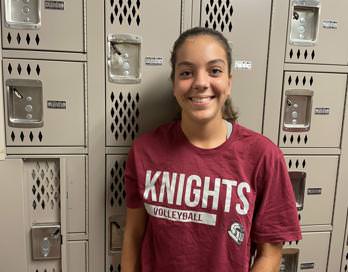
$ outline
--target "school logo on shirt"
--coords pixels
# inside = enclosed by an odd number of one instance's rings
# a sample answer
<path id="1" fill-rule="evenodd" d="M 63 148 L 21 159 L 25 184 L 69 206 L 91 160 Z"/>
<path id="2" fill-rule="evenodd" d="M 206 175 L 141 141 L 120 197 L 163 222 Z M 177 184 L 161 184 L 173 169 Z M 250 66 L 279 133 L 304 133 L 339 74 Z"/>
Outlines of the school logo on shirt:
<path id="1" fill-rule="evenodd" d="M 230 228 L 228 232 L 229 236 L 240 246 L 244 239 L 244 229 L 243 225 L 242 225 L 238 223 L 233 223 Z"/>

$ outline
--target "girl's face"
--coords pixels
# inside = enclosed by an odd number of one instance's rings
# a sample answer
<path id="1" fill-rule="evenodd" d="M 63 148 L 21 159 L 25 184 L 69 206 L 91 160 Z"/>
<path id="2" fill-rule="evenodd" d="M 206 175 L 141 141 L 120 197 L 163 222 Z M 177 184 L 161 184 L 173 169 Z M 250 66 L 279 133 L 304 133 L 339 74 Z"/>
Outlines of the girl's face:
<path id="1" fill-rule="evenodd" d="M 231 77 L 228 71 L 228 64 L 226 54 L 221 44 L 212 37 L 207 35 L 201 35 L 188 38 L 177 51 L 174 82 L 173 84 L 174 94 L 182 110 L 182 120 L 198 122 L 206 122 L 219 119 L 222 119 L 222 109 L 225 101 L 228 97 L 230 93 L 231 81 Z"/>

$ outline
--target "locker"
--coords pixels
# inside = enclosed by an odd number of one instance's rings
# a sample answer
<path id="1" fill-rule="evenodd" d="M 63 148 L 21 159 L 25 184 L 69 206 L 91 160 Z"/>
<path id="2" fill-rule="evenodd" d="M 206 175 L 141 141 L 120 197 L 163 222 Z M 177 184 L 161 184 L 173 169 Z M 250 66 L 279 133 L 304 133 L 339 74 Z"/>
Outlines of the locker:
<path id="1" fill-rule="evenodd" d="M 199 24 L 204 27 L 212 28 L 222 32 L 231 43 L 233 60 L 232 67 L 233 78 L 231 95 L 234 106 L 239 114 L 239 122 L 251 129 L 261 132 L 262 130 L 263 108 L 267 62 L 269 33 L 271 10 L 271 1 L 267 0 L 259 1 L 246 0 L 224 1 L 201 0 L 200 5 Z"/>
<path id="2" fill-rule="evenodd" d="M 107 271 L 112 265 L 115 270 L 117 266 L 113 261 L 120 253 L 122 242 L 125 219 L 126 206 L 125 199 L 124 176 L 125 165 L 127 157 L 127 155 L 106 155 L 106 175 L 107 179 L 106 186 L 107 193 L 106 194 L 106 245 L 107 258 L 106 263 Z"/>
<path id="3" fill-rule="evenodd" d="M 84 114 L 85 108 L 85 64 L 76 62 L 67 62 L 32 60 L 27 60 L 5 59 L 3 62 L 3 68 L 4 76 L 3 85 L 5 104 L 6 132 L 6 140 L 7 146 L 85 146 L 85 118 Z"/>
<path id="4" fill-rule="evenodd" d="M 58 158 L 39 158 L 9 159 L 1 162 L 0 169 L 7 177 L 4 181 L 6 185 L 0 196 L 4 224 L 1 225 L 0 231 L 2 240 L 7 242 L 10 235 L 13 239 L 6 250 L 6 254 L 1 254 L 1 263 L 12 269 L 17 268 L 26 271 L 29 266 L 30 271 L 60 271 L 66 256 L 66 237 L 68 233 L 85 230 L 85 226 L 81 230 L 75 227 L 85 225 L 85 219 L 81 218 L 81 212 L 84 218 L 85 202 L 82 207 L 76 207 L 69 197 L 69 193 L 77 198 L 76 190 L 86 189 L 71 185 L 75 181 L 66 186 L 69 180 L 68 176 L 74 168 L 75 175 L 85 176 L 85 169 L 84 165 L 85 157 L 81 156 L 70 156 Z M 67 218 L 76 217 L 76 224 L 67 223 Z M 83 221 L 77 223 L 78 218 Z"/>
<path id="5" fill-rule="evenodd" d="M 307 233 L 302 233 L 303 237 L 301 241 L 285 243 L 283 250 L 283 254 L 282 259 L 280 270 L 282 272 L 313 271 L 318 272 L 326 272 L 330 234 L 329 232 L 309 232 Z"/>
<path id="6" fill-rule="evenodd" d="M 68 272 L 86 272 L 88 271 L 87 260 L 87 253 L 88 255 L 87 248 L 87 241 L 68 241 L 67 251 L 68 261 Z"/>
<path id="7" fill-rule="evenodd" d="M 338 164 L 339 159 L 338 156 L 307 156 L 303 155 L 293 156 L 286 155 L 285 158 L 288 168 L 289 173 L 294 189 L 297 205 L 300 223 L 302 225 L 332 225 L 332 213 L 334 202 Z M 321 210 L 317 210 L 319 206 Z"/>
<path id="8" fill-rule="evenodd" d="M 335 64 L 336 65 L 347 65 L 348 59 L 348 54 L 347 50 L 348 42 L 345 38 L 348 34 L 347 19 L 345 15 L 345 11 L 348 7 L 347 1 L 338 0 L 333 4 L 328 0 L 290 0 L 290 4 L 288 24 L 288 36 L 285 61 L 291 63 Z M 333 50 L 332 44 L 335 45 Z"/>
<path id="9" fill-rule="evenodd" d="M 73 1 L 55 1 L 47 0 L 43 1 L 39 0 L 23 1 L 1 0 L 2 10 L 2 24 L 3 28 L 2 35 L 2 43 L 4 49 L 17 49 L 40 50 L 74 52 L 86 52 L 85 39 L 84 8 L 85 4 L 83 0 Z"/>
<path id="10" fill-rule="evenodd" d="M 281 119 L 279 141 L 279 147 L 340 147 L 342 123 L 344 109 L 346 82 L 346 74 L 340 74 L 319 73 L 301 72 L 285 72 L 283 82 L 283 100 L 281 110 Z M 323 137 L 323 129 L 325 129 L 325 136 Z"/>
<path id="11" fill-rule="evenodd" d="M 131 0 L 129 1 L 105 1 L 106 26 L 105 30 L 106 58 L 105 64 L 106 96 L 106 138 L 107 146 L 129 146 L 134 138 L 140 133 L 155 127 L 162 123 L 172 120 L 177 113 L 176 104 L 172 92 L 172 88 L 170 80 L 170 48 L 180 33 L 181 1 L 149 1 Z M 164 21 L 166 27 L 162 26 Z"/>

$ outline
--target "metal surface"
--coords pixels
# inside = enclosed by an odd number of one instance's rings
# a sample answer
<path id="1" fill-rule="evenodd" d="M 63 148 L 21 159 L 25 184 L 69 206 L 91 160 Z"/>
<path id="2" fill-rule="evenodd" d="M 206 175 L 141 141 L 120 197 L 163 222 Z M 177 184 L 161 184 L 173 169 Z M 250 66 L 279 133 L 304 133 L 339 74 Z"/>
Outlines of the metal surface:
<path id="1" fill-rule="evenodd" d="M 14 127 L 26 127 L 30 128 L 43 126 L 43 105 L 42 96 L 43 98 L 42 81 L 37 80 L 8 79 L 5 83 L 7 91 L 8 119 L 9 126 Z"/>
<path id="2" fill-rule="evenodd" d="M 108 37 L 108 57 L 107 61 L 109 80 L 116 83 L 139 83 L 141 80 L 141 45 L 142 41 L 140 36 L 127 34 L 110 34 Z"/>
<path id="3" fill-rule="evenodd" d="M 2 38 L 3 48 L 9 49 L 42 50 L 65 52 L 86 52 L 85 37 L 86 26 L 85 19 L 85 0 L 68 1 L 38 0 L 1 0 L 2 10 Z"/>
<path id="4" fill-rule="evenodd" d="M 320 8 L 320 2 L 316 0 L 293 0 L 291 6 L 291 11 L 290 11 L 292 15 L 290 27 L 290 44 L 298 45 L 303 46 L 309 46 L 314 45 L 317 41 L 318 32 L 319 28 Z"/>
<path id="5" fill-rule="evenodd" d="M 308 131 L 310 128 L 310 123 L 312 108 L 312 101 L 313 91 L 303 89 L 305 90 L 289 90 L 285 91 L 285 96 L 286 102 L 284 107 L 283 130 L 288 131 Z"/>
<path id="6" fill-rule="evenodd" d="M 14 92 L 14 88 L 10 88 L 5 94 L 5 98 L 7 102 L 5 105 L 5 117 L 12 121 L 6 125 L 6 138 L 7 146 L 85 146 L 85 67 L 83 63 L 77 62 L 48 61 L 36 60 L 7 59 L 3 61 L 4 83 L 4 89 L 7 85 L 16 87 L 17 92 Z M 24 121 L 29 113 L 31 117 L 36 119 L 33 126 L 29 121 Z M 32 112 L 27 111 L 29 106 Z M 27 101 L 30 96 L 32 101 Z"/>
<path id="7" fill-rule="evenodd" d="M 34 225 L 31 229 L 32 256 L 33 260 L 43 260 L 56 259 L 60 259 L 61 255 L 61 242 L 60 225 Z"/>
<path id="8" fill-rule="evenodd" d="M 309 147 L 313 148 L 328 147 L 340 147 L 346 88 L 347 75 L 343 74 L 325 73 L 297 72 L 285 72 L 283 86 L 283 99 L 282 112 L 287 113 L 281 116 L 281 129 L 279 137 L 279 147 Z M 296 113 L 299 118 L 301 115 L 302 125 L 292 124 L 295 102 L 289 106 L 289 100 L 287 96 L 289 90 L 297 89 L 302 87 L 301 91 L 294 92 L 299 95 L 303 90 L 304 96 L 295 97 L 303 100 L 299 101 Z M 325 137 L 322 137 L 322 131 L 325 127 Z M 312 91 L 313 95 L 309 92 L 306 90 Z M 296 131 L 291 131 L 292 127 Z M 288 121 L 284 122 L 286 117 Z M 310 96 L 312 101 L 310 103 Z"/>
<path id="9" fill-rule="evenodd" d="M 284 260 L 292 261 L 289 269 L 291 266 L 293 270 L 289 270 L 289 272 L 296 271 L 304 271 L 327 272 L 326 268 L 328 259 L 328 253 L 330 234 L 329 232 L 312 232 L 308 233 L 303 233 L 303 239 L 297 242 L 285 243 L 284 248 L 285 253 L 289 252 L 294 253 L 290 258 Z M 294 267 L 296 258 L 298 258 L 297 266 Z M 295 255 L 298 251 L 298 257 Z M 288 270 L 284 271 L 288 272 Z"/>
<path id="10" fill-rule="evenodd" d="M 289 174 L 294 191 L 295 196 L 296 200 L 296 204 L 297 210 L 303 210 L 304 202 L 304 192 L 305 188 L 306 174 L 305 172 L 295 171 L 289 171 Z"/>
<path id="11" fill-rule="evenodd" d="M 40 4 L 41 0 L 25 0 L 21 1 L 17 0 L 13 1 L 14 0 L 4 0 L 5 8 L 5 20 L 6 26 L 10 28 L 27 29 L 36 29 L 40 28 L 41 24 L 41 6 Z"/>

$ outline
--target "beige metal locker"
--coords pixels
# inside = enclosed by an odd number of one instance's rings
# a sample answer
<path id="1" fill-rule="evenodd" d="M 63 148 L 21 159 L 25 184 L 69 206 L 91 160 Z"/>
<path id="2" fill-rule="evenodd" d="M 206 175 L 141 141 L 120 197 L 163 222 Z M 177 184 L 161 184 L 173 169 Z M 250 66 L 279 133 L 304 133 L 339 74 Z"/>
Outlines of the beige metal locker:
<path id="1" fill-rule="evenodd" d="M 233 59 L 233 76 L 231 97 L 234 105 L 239 114 L 239 122 L 249 128 L 260 132 L 262 131 L 263 111 L 268 50 L 268 45 L 270 25 L 271 7 L 271 1 L 267 0 L 260 1 L 246 0 L 222 1 L 204 0 L 200 0 L 200 7 L 194 6 L 195 10 L 193 12 L 198 18 L 192 18 L 202 26 L 212 28 L 222 32 L 231 43 Z M 193 3 L 194 5 L 199 1 Z"/>
<path id="2" fill-rule="evenodd" d="M 281 111 L 281 117 L 279 143 L 279 147 L 309 147 L 313 148 L 328 147 L 337 148 L 340 146 L 346 87 L 347 78 L 346 74 L 319 73 L 299 72 L 284 72 L 283 95 Z"/>
<path id="3" fill-rule="evenodd" d="M 286 54 L 285 61 L 295 63 L 308 63 L 323 64 L 348 65 L 348 51 L 346 50 L 348 46 L 348 41 L 346 38 L 348 34 L 348 30 L 345 26 L 347 23 L 346 11 L 348 8 L 348 3 L 343 0 L 337 0 L 333 2 L 329 0 L 290 0 Z"/>
<path id="4" fill-rule="evenodd" d="M 106 175 L 107 179 L 106 186 L 106 241 L 107 263 L 106 268 L 108 272 L 117 271 L 110 268 L 116 269 L 120 265 L 116 263 L 119 258 L 122 242 L 126 207 L 125 198 L 124 175 L 125 166 L 127 155 L 106 155 Z"/>
<path id="5" fill-rule="evenodd" d="M 85 93 L 85 64 L 77 62 L 45 61 L 39 60 L 6 59 L 3 62 L 3 85 L 5 104 L 6 132 L 6 140 L 7 146 L 85 146 Z"/>
<path id="6" fill-rule="evenodd" d="M 286 155 L 285 157 L 295 194 L 300 223 L 302 225 L 331 225 L 334 202 L 339 156 L 308 156 L 302 155 L 292 156 Z"/>
<path id="7" fill-rule="evenodd" d="M 67 263 L 68 234 L 75 232 L 86 232 L 85 221 L 86 204 L 84 200 L 85 187 L 79 188 L 85 181 L 85 156 L 69 156 L 65 157 L 33 157 L 21 159 L 8 159 L 0 163 L 0 171 L 8 177 L 2 181 L 4 188 L 1 192 L 2 222 L 0 229 L 2 241 L 9 241 L 9 237 L 13 237 L 1 255 L 1 264 L 8 268 L 21 271 L 45 271 L 66 271 Z M 82 197 L 81 205 L 76 205 L 76 198 Z M 75 221 L 68 220 L 76 216 Z M 73 201 L 70 196 L 75 196 Z"/>
<path id="8" fill-rule="evenodd" d="M 330 232 L 309 232 L 307 233 L 303 233 L 303 240 L 296 242 L 287 243 L 284 245 L 282 261 L 280 271 L 283 272 L 294 272 L 305 271 L 326 272 L 329 244 L 330 236 Z"/>
<path id="9" fill-rule="evenodd" d="M 67 250 L 68 266 L 67 264 L 68 270 L 68 272 L 84 272 L 88 271 L 87 259 L 88 253 L 87 241 L 68 241 Z"/>
<path id="10" fill-rule="evenodd" d="M 84 20 L 85 10 L 85 0 L 67 1 L 38 0 L 24 1 L 1 0 L 2 20 L 2 41 L 4 49 L 19 49 L 42 50 L 56 51 L 75 52 L 86 52 L 85 37 L 85 24 Z"/>
<path id="11" fill-rule="evenodd" d="M 142 1 L 138 0 L 120 1 L 105 1 L 106 27 L 105 31 L 106 57 L 105 67 L 106 71 L 106 146 L 130 146 L 133 139 L 140 133 L 155 127 L 161 123 L 171 120 L 176 114 L 176 106 L 169 77 L 170 73 L 170 48 L 180 32 L 181 6 L 181 1 L 158 0 L 154 1 Z M 165 21 L 165 27 L 162 26 Z"/>

